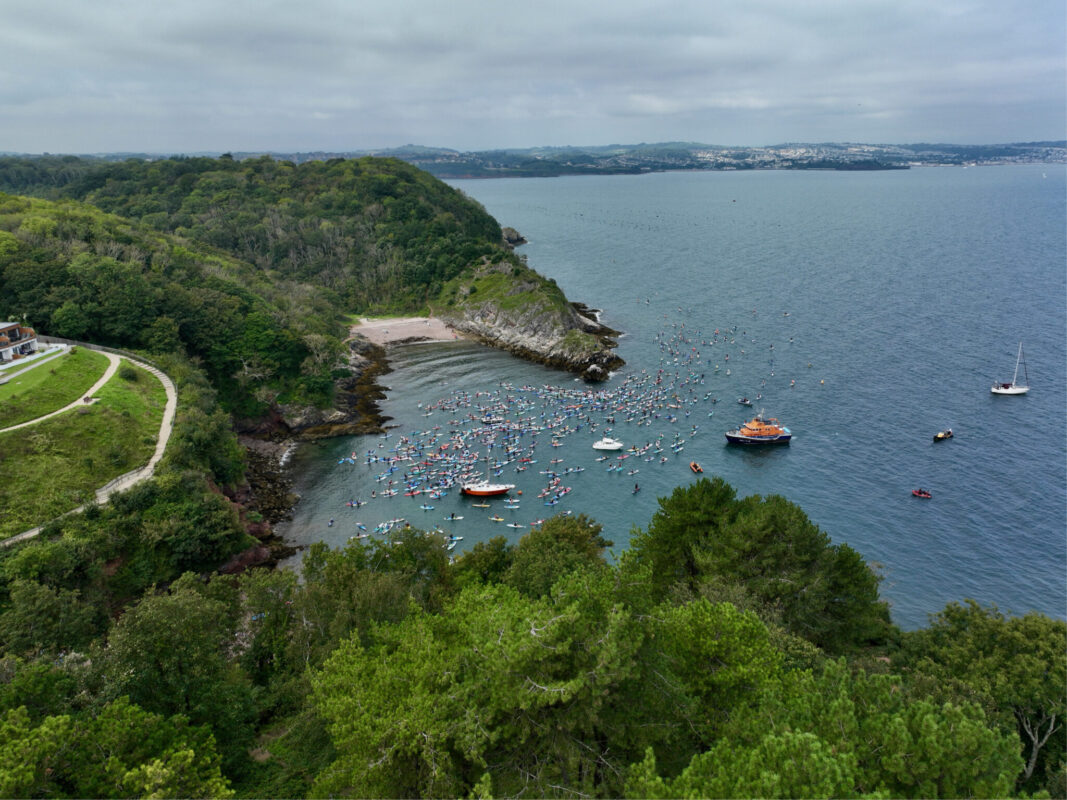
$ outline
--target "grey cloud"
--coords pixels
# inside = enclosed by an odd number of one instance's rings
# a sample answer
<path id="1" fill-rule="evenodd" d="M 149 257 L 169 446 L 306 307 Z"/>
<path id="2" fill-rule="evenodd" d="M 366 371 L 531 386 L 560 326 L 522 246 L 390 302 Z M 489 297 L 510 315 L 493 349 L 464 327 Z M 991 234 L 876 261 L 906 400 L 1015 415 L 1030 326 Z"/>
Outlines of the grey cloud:
<path id="1" fill-rule="evenodd" d="M 0 150 L 83 152 L 108 150 L 351 149 L 415 142 L 463 148 L 689 139 L 728 144 L 765 144 L 788 140 L 916 141 L 938 139 L 972 143 L 1064 136 L 1064 9 L 1061 0 L 1036 0 L 1020 9 L 989 0 L 831 2 L 827 0 L 676 0 L 672 2 L 497 2 L 458 0 L 445 4 L 397 0 L 275 2 L 184 0 L 163 4 L 109 0 L 38 0 L 5 10 L 0 45 Z"/>

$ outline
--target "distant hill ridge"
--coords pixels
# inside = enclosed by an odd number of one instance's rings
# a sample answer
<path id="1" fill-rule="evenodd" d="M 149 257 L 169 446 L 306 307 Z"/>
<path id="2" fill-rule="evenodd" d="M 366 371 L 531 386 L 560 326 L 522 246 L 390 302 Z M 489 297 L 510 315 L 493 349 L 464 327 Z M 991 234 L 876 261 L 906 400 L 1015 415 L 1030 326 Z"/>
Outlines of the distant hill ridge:
<path id="1" fill-rule="evenodd" d="M 579 146 L 549 146 L 462 151 L 449 148 L 409 144 L 397 147 L 366 150 L 282 152 L 235 152 L 229 155 L 238 160 L 267 156 L 296 163 L 371 156 L 400 159 L 441 178 L 528 177 L 587 174 L 639 174 L 645 172 L 679 170 L 808 169 L 870 170 L 907 168 L 912 166 L 983 165 L 1018 163 L 1067 163 L 1067 140 L 970 145 L 943 143 L 881 144 L 825 142 L 821 143 L 788 142 L 764 147 L 716 145 L 692 142 L 673 142 Z M 98 160 L 158 159 L 160 154 L 140 153 L 92 155 Z"/>

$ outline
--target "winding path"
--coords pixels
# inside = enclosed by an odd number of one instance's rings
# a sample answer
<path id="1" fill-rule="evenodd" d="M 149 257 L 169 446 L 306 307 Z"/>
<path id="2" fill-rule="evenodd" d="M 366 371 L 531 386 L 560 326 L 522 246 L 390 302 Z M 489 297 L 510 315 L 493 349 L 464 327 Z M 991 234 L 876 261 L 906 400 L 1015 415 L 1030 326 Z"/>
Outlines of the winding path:
<path id="1" fill-rule="evenodd" d="M 105 351 L 97 351 L 107 356 L 110 362 L 102 377 L 88 390 L 85 397 L 90 397 L 107 383 L 115 373 L 123 359 L 151 373 L 163 384 L 166 395 L 166 402 L 155 449 L 148 463 L 144 466 L 119 476 L 95 491 L 95 504 L 105 504 L 112 494 L 123 491 L 140 482 L 152 478 L 156 466 L 164 453 L 172 431 L 178 398 L 173 382 L 165 373 L 150 365 Z M 16 430 L 45 420 L 86 404 L 85 399 L 80 399 L 58 410 L 23 423 L 0 430 L 0 433 Z M 0 546 L 8 546 L 38 535 L 44 526 L 42 525 L 0 541 Z M 78 513 L 86 509 L 86 503 L 60 516 Z M 83 344 L 90 349 L 97 349 Z"/>
<path id="2" fill-rule="evenodd" d="M 0 434 L 33 425 L 76 408 L 89 404 L 84 398 L 79 399 L 57 410 L 25 422 L 1 429 Z M 116 372 L 121 360 L 119 356 L 109 353 L 103 353 L 109 360 L 109 364 L 101 378 L 88 389 L 84 397 L 89 398 L 102 388 Z"/>

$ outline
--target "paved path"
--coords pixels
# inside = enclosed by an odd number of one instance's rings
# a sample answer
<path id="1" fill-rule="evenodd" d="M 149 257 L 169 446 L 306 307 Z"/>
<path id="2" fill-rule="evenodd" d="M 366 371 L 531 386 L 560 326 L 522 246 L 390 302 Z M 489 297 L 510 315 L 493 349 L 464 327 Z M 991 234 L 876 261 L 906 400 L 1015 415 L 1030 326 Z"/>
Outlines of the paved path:
<path id="1" fill-rule="evenodd" d="M 166 395 L 166 403 L 155 450 L 148 463 L 144 466 L 116 478 L 95 492 L 95 504 L 105 504 L 112 494 L 123 491 L 140 482 L 152 478 L 156 466 L 164 453 L 172 431 L 177 403 L 176 391 L 173 383 L 168 376 L 154 367 L 131 359 L 127 359 L 133 364 L 151 373 L 159 379 L 164 387 Z M 114 374 L 123 358 L 112 353 L 105 353 L 111 362 L 103 377 L 90 389 L 86 396 L 90 396 L 101 388 Z M 34 424 L 76 407 L 85 405 L 84 400 L 80 400 L 59 410 L 27 422 L 0 431 L 0 433 Z M 40 526 L 0 541 L 0 546 L 8 546 L 38 535 L 44 526 Z M 73 509 L 62 516 L 81 512 L 86 509 L 88 504 Z"/>

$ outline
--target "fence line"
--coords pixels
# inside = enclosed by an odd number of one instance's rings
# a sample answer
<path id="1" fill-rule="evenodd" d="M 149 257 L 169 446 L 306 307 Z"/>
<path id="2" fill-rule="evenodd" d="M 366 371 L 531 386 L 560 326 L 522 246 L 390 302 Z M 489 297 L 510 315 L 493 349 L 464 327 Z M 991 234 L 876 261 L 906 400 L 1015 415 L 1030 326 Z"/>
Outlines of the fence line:
<path id="1" fill-rule="evenodd" d="M 64 344 L 70 346 L 74 346 L 83 347 L 87 349 L 110 353 L 128 358 L 134 361 L 149 365 L 161 371 L 160 366 L 142 355 L 127 350 L 109 347 L 81 341 L 52 336 L 37 335 L 38 341 L 48 344 Z"/>

